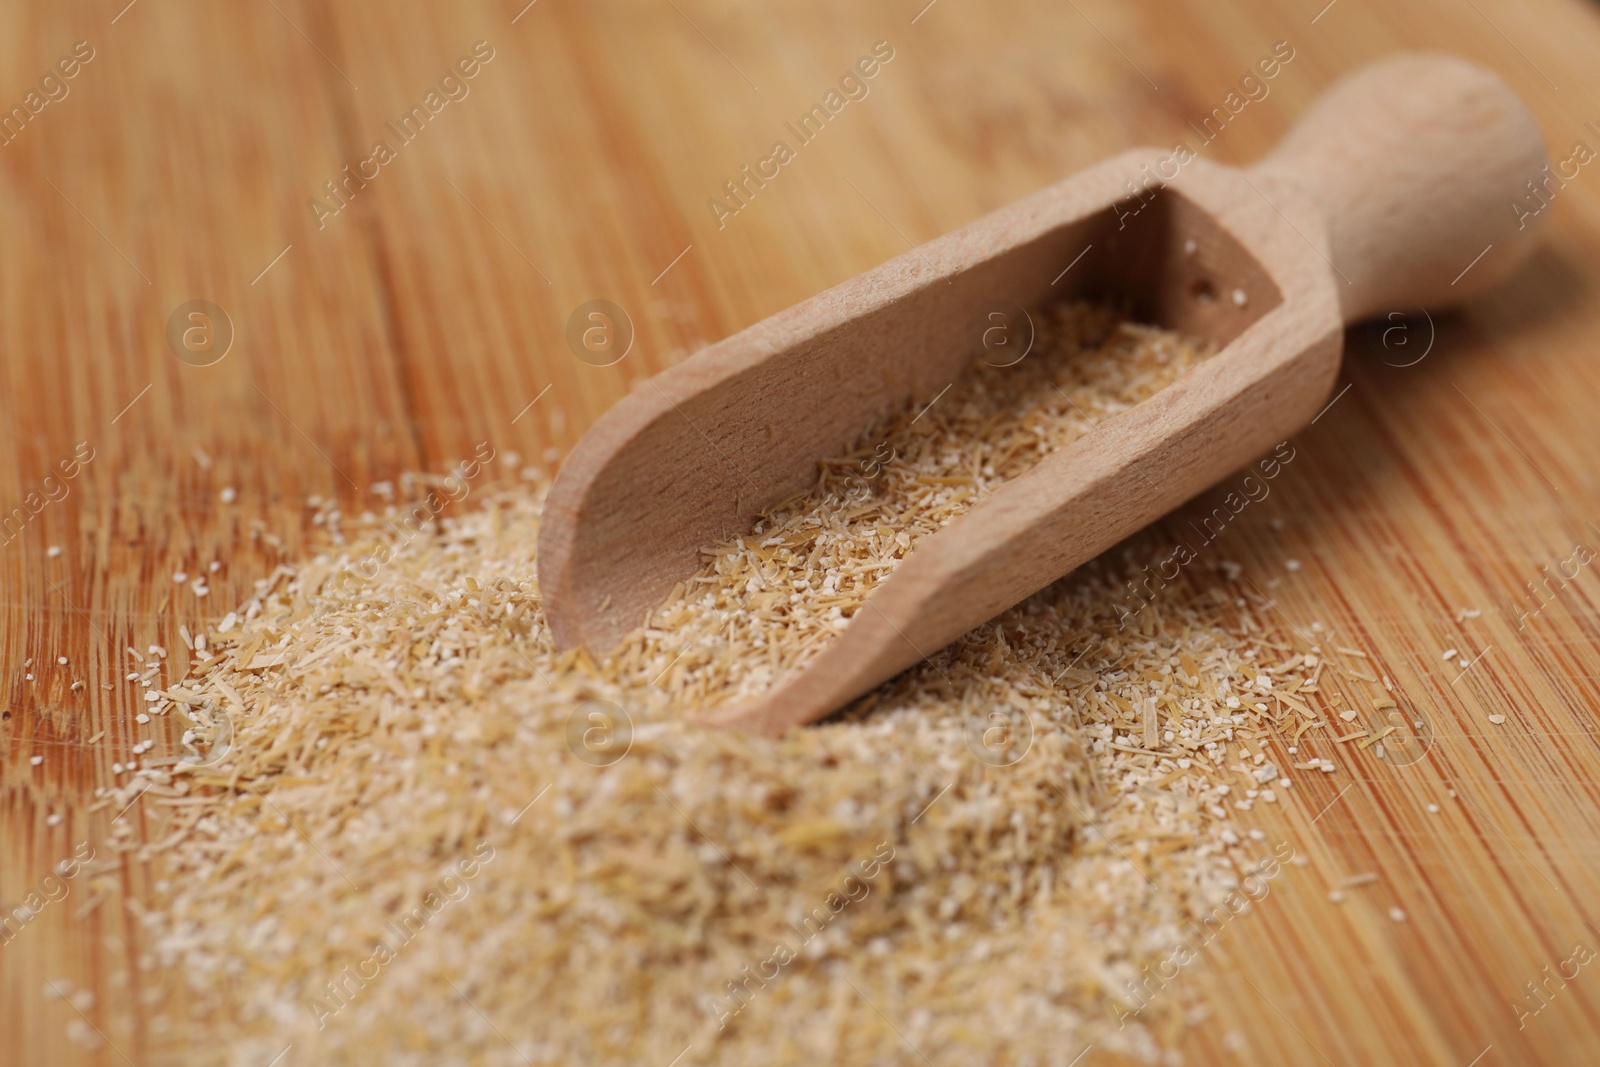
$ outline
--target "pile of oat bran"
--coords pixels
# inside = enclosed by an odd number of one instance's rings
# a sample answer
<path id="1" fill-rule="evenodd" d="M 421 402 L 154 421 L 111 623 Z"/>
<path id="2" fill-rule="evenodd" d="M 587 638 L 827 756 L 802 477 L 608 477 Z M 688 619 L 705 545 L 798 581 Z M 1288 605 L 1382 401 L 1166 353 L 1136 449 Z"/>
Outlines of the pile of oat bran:
<path id="1" fill-rule="evenodd" d="M 890 684 L 843 718 L 772 741 L 685 726 L 683 711 L 800 662 L 911 545 L 997 483 L 1173 378 L 1205 353 L 1179 339 L 1083 307 L 1063 310 L 1050 337 L 1066 358 L 976 371 L 930 409 L 893 420 L 749 537 L 708 551 L 707 568 L 613 658 L 554 652 L 541 612 L 533 557 L 543 488 L 504 493 L 404 544 L 364 587 L 335 579 L 372 548 L 372 531 L 265 582 L 227 630 L 209 633 L 208 656 L 151 705 L 193 721 L 196 750 L 225 753 L 212 763 L 139 770 L 139 784 L 172 823 L 151 852 L 166 872 L 145 920 L 163 965 L 184 987 L 151 1029 L 192 1061 L 263 1065 L 292 1044 L 293 1063 L 559 1063 L 1070 1062 L 1089 1043 L 1151 1057 L 1189 1006 L 1175 988 L 1118 1027 L 1130 982 L 1270 850 L 1239 821 L 1255 802 L 1277 800 L 1266 744 L 1313 721 L 1319 657 L 1275 639 L 1251 598 L 1216 568 L 1197 569 L 1119 632 L 1113 568 L 1093 567 L 1037 595 Z M 1005 768 L 981 763 L 968 744 L 968 724 L 995 707 L 1025 709 L 1035 734 L 1025 757 Z M 575 709 L 623 709 L 633 725 L 622 747 L 614 714 L 572 725 Z M 886 440 L 896 458 L 865 475 Z"/>

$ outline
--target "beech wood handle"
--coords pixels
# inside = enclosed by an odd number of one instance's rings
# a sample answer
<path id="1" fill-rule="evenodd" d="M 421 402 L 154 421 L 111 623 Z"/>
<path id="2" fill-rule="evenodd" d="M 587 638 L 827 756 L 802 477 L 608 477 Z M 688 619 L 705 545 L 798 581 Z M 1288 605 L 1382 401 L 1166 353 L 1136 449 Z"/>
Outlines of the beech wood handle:
<path id="1" fill-rule="evenodd" d="M 1323 210 L 1331 248 L 1323 250 L 1333 266 L 1344 319 L 1348 324 L 1385 309 L 1438 308 L 1476 296 L 1502 281 L 1533 251 L 1532 226 L 1544 217 L 1516 207 L 1519 202 L 1537 207 L 1527 183 L 1541 181 L 1547 154 L 1536 121 L 1518 96 L 1493 72 L 1456 57 L 1411 52 L 1380 61 L 1350 75 L 1323 94 L 1251 176 L 1295 184 Z"/>

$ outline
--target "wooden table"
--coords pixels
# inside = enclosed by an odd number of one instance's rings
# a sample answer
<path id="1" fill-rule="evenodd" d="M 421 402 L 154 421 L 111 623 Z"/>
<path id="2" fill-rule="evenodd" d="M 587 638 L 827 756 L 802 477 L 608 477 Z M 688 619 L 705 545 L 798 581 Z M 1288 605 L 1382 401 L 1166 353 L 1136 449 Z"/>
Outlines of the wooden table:
<path id="1" fill-rule="evenodd" d="M 305 499 L 318 494 L 359 512 L 402 470 L 440 470 L 483 440 L 547 466 L 630 384 L 695 349 L 1130 144 L 1173 144 L 1281 40 L 1295 58 L 1203 151 L 1222 163 L 1253 160 L 1334 77 L 1372 57 L 1409 46 L 1454 51 L 1494 67 L 1527 98 L 1558 160 L 1579 140 L 1600 147 L 1600 11 L 1576 0 L 1425 2 L 1245 0 L 1205 5 L 894 0 L 880 4 L 645 0 L 347 3 L 100 0 L 7 7 L 0 15 L 0 107 L 25 106 L 0 152 L 0 519 L 24 507 L 0 554 L 0 900 L 13 907 L 77 844 L 101 840 L 116 812 L 90 804 L 137 736 L 125 646 L 187 654 L 178 629 L 223 612 L 313 535 Z M 1407 333 L 1354 332 L 1338 402 L 1295 443 L 1302 456 L 1265 509 L 1231 533 L 1233 558 L 1265 577 L 1288 624 L 1324 623 L 1360 646 L 1428 720 L 1434 744 L 1416 764 L 1306 784 L 1287 825 L 1311 865 L 1290 869 L 1253 917 L 1230 927 L 1197 970 L 1216 1017 L 1181 1038 L 1190 1063 L 1585 1063 L 1600 1057 L 1600 972 L 1573 957 L 1600 947 L 1600 814 L 1595 570 L 1574 558 L 1600 552 L 1596 403 L 1600 398 L 1600 166 L 1588 165 L 1555 193 L 1542 250 L 1511 288 L 1455 317 Z M 44 908 L 0 953 L 0 1062 L 22 1064 L 149 1062 L 154 1038 L 125 1006 L 147 983 L 132 898 L 160 872 L 127 862 L 116 895 L 83 916 L 81 894 Z M 894 48 L 868 89 L 731 216 L 707 205 L 879 40 Z M 636 334 L 627 358 L 603 368 L 576 359 L 565 340 L 573 309 L 596 298 L 624 307 Z M 82 1016 L 112 1042 L 89 1054 L 65 1037 L 78 1009 L 45 993 L 62 977 L 97 994 Z M 468 68 L 408 142 L 389 129 L 465 56 Z M 26 96 L 80 40 L 79 59 L 33 115 Z M 1329 886 L 1367 870 L 1381 882 L 1330 905 Z M 193 300 L 211 301 L 226 317 L 189 320 Z M 1524 983 L 1548 983 L 1539 1012 Z"/>

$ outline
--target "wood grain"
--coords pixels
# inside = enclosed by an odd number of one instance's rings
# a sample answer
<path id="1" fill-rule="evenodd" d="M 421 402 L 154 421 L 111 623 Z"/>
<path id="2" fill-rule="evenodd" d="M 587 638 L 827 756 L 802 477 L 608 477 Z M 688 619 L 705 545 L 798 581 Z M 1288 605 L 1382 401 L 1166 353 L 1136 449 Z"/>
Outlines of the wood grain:
<path id="1" fill-rule="evenodd" d="M 81 440 L 95 457 L 0 553 L 0 900 L 16 902 L 80 841 L 102 841 L 115 812 L 90 807 L 141 736 L 123 648 L 160 643 L 183 659 L 177 627 L 222 611 L 307 541 L 311 494 L 356 511 L 379 502 L 370 487 L 407 469 L 439 470 L 484 439 L 537 464 L 552 461 L 629 386 L 699 347 L 1129 146 L 1180 139 L 1280 39 L 1297 58 L 1202 151 L 1222 164 L 1256 159 L 1338 74 L 1401 47 L 1453 51 L 1498 70 L 1531 105 L 1557 161 L 1580 139 L 1600 148 L 1600 15 L 1577 0 L 1395 5 L 1244 0 L 1185 11 L 1161 4 L 788 4 L 561 2 L 518 3 L 262 4 L 100 1 L 0 8 L 0 106 L 10 107 L 79 39 L 97 54 L 0 154 L 0 512 L 22 502 Z M 1229 928 L 1190 976 L 1215 1016 L 1179 1039 L 1190 1063 L 1584 1063 L 1600 1052 L 1600 979 L 1585 969 L 1518 1026 L 1523 983 L 1598 940 L 1600 620 L 1589 566 L 1536 611 L 1525 584 L 1600 539 L 1600 477 L 1593 462 L 1600 177 L 1591 165 L 1554 192 L 1543 246 L 1510 286 L 1455 317 L 1437 316 L 1429 355 L 1407 367 L 1426 336 L 1353 332 L 1337 402 L 1295 443 L 1301 456 L 1264 506 L 1237 524 L 1229 553 L 1274 600 L 1287 627 L 1322 624 L 1372 656 L 1435 736 L 1427 757 L 1404 769 L 1357 761 L 1280 808 L 1283 836 L 1313 862 L 1287 871 L 1258 911 Z M 0 948 L 0 1060 L 25 1064 L 158 1062 L 165 1038 L 151 1024 L 171 979 L 144 968 L 133 902 L 160 870 L 126 859 L 96 907 L 80 885 Z M 897 48 L 870 91 L 720 230 L 704 204 L 877 39 Z M 480 39 L 496 50 L 470 86 L 320 229 L 308 203 Z M 638 334 L 630 356 L 605 369 L 578 362 L 563 341 L 568 314 L 596 297 L 627 308 Z M 163 339 L 169 314 L 190 299 L 216 301 L 234 322 L 234 349 L 213 367 L 180 363 Z M 1382 880 L 1331 905 L 1326 891 L 1346 874 L 1372 870 Z M 97 994 L 82 1016 L 45 985 L 64 978 Z M 109 1042 L 87 1052 L 66 1035 L 86 1018 Z M 161 823 L 141 805 L 120 816 L 157 841 Z M 206 599 L 171 577 L 209 573 Z"/>

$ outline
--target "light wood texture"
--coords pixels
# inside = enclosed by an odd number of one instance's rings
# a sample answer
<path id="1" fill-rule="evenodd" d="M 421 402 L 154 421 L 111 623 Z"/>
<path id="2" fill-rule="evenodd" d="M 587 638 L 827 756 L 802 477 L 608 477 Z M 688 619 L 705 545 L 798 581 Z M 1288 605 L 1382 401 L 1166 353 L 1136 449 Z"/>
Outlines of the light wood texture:
<path id="1" fill-rule="evenodd" d="M 1347 323 L 1398 307 L 1446 308 L 1482 296 L 1504 281 L 1534 253 L 1541 215 L 1530 229 L 1507 205 L 1542 178 L 1547 156 L 1538 124 L 1523 102 L 1493 72 L 1451 56 L 1405 55 L 1385 59 L 1345 79 L 1320 97 L 1253 174 L 1288 181 L 1310 193 L 1326 221 L 1330 244 L 1327 255 Z"/>
<path id="2" fill-rule="evenodd" d="M 690 352 L 1136 144 L 1188 142 L 1214 163 L 1257 160 L 1337 76 L 1400 48 L 1454 52 L 1496 70 L 1532 108 L 1558 169 L 1578 140 L 1600 148 L 1600 14 L 1577 0 L 1309 4 L 1252 0 L 1203 5 L 916 2 L 737 5 L 718 0 L 591 4 L 507 2 L 355 4 L 95 1 L 0 8 L 0 106 L 9 107 L 80 39 L 97 55 L 0 156 L 0 510 L 22 501 L 83 440 L 96 456 L 0 555 L 0 898 L 13 905 L 80 842 L 103 844 L 118 813 L 91 805 L 140 737 L 122 646 L 161 643 L 185 659 L 176 627 L 224 610 L 307 541 L 305 497 L 334 494 L 348 511 L 379 503 L 369 486 L 418 465 L 437 471 L 485 438 L 534 462 L 565 448 L 630 387 Z M 1209 1003 L 1213 1018 L 1178 1039 L 1190 1064 L 1565 1064 L 1598 1058 L 1600 977 L 1586 967 L 1521 1024 L 1511 1005 L 1582 942 L 1598 949 L 1600 627 L 1592 564 L 1532 601 L 1527 587 L 1600 538 L 1593 410 L 1600 399 L 1600 171 L 1569 165 L 1540 213 L 1551 223 L 1527 270 L 1462 314 L 1390 333 L 1355 330 L 1330 410 L 1295 440 L 1299 458 L 1230 533 L 1226 551 L 1274 601 L 1286 627 L 1320 622 L 1365 651 L 1435 736 L 1426 758 L 1400 769 L 1335 750 L 1341 773 L 1304 782 L 1276 817 L 1309 868 L 1288 867 L 1257 911 L 1233 924 L 1178 981 Z M 132 904 L 160 874 L 159 863 L 112 857 L 106 897 L 76 885 L 0 949 L 0 1061 L 26 1065 L 164 1063 L 157 1012 L 181 1013 L 172 976 L 139 967 L 146 949 Z M 898 53 L 832 126 L 720 230 L 704 204 L 879 39 Z M 320 230 L 306 204 L 480 39 L 497 50 L 470 88 Z M 212 368 L 180 364 L 162 339 L 172 309 L 198 297 L 226 307 L 238 333 L 232 353 Z M 563 341 L 571 310 L 600 297 L 627 307 L 637 334 L 631 355 L 607 369 L 578 362 Z M 1192 128 L 1282 39 L 1296 58 L 1208 142 Z M 84 1015 L 110 1042 L 87 1052 L 66 1035 L 83 1018 L 45 987 L 64 978 L 96 994 Z M 120 817 L 144 841 L 164 838 L 160 808 L 139 804 Z M 204 601 L 171 578 L 220 559 Z M 1360 870 L 1382 879 L 1333 906 L 1326 890 Z"/>
<path id="3" fill-rule="evenodd" d="M 1419 54 L 1394 57 L 1355 72 L 1326 93 L 1253 176 L 1160 149 L 1128 152 L 911 252 L 736 335 L 651 379 L 606 414 L 578 443 L 551 492 L 541 533 L 540 580 L 557 642 L 604 652 L 700 563 L 700 549 L 806 487 L 816 461 L 838 454 L 878 419 L 986 355 L 970 338 L 986 309 L 1089 295 L 1128 300 L 1141 317 L 1217 344 L 1223 351 L 1156 397 L 1092 430 L 918 545 L 823 653 L 754 703 L 715 713 L 710 721 L 774 735 L 825 716 L 1083 563 L 1303 427 L 1321 409 L 1338 368 L 1342 326 L 1386 306 L 1445 308 L 1490 290 L 1532 254 L 1533 239 L 1515 242 L 1476 276 L 1470 268 L 1518 225 L 1504 206 L 1546 165 L 1542 137 L 1527 109 L 1495 74 L 1454 57 Z"/>

